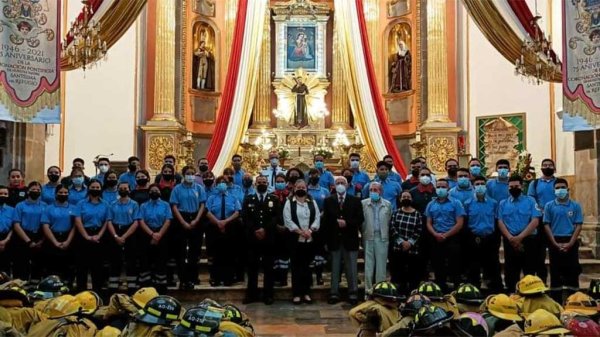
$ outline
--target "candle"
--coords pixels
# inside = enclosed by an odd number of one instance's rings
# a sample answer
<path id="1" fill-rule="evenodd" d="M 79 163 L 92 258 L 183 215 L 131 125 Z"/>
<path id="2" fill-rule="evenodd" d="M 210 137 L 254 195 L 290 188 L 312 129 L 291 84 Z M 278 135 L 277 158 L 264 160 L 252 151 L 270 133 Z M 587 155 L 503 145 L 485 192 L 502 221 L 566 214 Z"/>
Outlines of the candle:
<path id="1" fill-rule="evenodd" d="M 420 131 L 417 131 L 415 137 L 416 137 L 416 141 L 419 142 L 421 141 L 421 135 Z"/>

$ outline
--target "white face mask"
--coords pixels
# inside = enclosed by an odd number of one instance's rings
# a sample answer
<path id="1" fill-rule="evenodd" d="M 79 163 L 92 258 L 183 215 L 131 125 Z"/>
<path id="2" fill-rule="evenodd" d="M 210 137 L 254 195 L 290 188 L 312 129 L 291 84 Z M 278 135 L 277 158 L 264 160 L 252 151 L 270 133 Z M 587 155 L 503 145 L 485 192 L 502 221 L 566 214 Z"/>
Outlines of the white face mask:
<path id="1" fill-rule="evenodd" d="M 344 184 L 339 184 L 337 185 L 336 186 L 336 192 L 339 194 L 344 194 L 346 191 L 346 186 L 342 185 Z"/>
<path id="2" fill-rule="evenodd" d="M 109 168 L 109 166 L 107 165 L 99 165 L 99 171 L 104 174 L 104 173 L 108 172 Z"/>
<path id="3" fill-rule="evenodd" d="M 195 180 L 195 176 L 193 175 L 186 175 L 185 178 L 184 178 L 187 183 L 193 183 Z"/>

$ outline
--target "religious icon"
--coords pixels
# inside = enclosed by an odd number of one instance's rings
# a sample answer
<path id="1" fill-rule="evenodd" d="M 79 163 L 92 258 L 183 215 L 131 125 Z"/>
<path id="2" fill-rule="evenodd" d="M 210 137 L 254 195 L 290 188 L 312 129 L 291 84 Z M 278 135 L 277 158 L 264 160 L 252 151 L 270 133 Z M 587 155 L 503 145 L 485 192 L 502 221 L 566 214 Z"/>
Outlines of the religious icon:
<path id="1" fill-rule="evenodd" d="M 296 94 L 296 103 L 294 119 L 294 126 L 301 128 L 308 125 L 308 116 L 306 102 L 306 96 L 309 92 L 308 87 L 303 82 L 301 77 L 295 77 L 296 85 L 292 88 L 292 92 Z"/>
<path id="2" fill-rule="evenodd" d="M 406 0 L 389 0 L 387 3 L 387 7 L 388 17 L 396 17 L 404 15 L 408 13 L 409 11 L 409 2 Z"/>
<path id="3" fill-rule="evenodd" d="M 411 72 L 412 60 L 410 51 L 405 42 L 398 38 L 397 41 L 397 49 L 392 61 L 390 69 L 390 91 L 394 93 L 411 90 Z"/>
<path id="4" fill-rule="evenodd" d="M 214 17 L 215 15 L 215 0 L 196 0 L 194 3 L 194 11 L 202 15 L 210 17 Z"/>
<path id="5" fill-rule="evenodd" d="M 274 110 L 275 117 L 286 122 L 285 126 L 290 126 L 300 128 L 317 125 L 322 122 L 329 113 L 324 98 L 327 93 L 326 86 L 319 78 L 318 75 L 307 73 L 304 69 L 300 68 L 294 73 L 287 75 L 280 81 L 274 83 L 277 100 L 277 109 Z"/>
<path id="6" fill-rule="evenodd" d="M 313 69 L 316 67 L 315 54 L 315 27 L 288 27 L 287 56 L 287 68 L 290 69 L 304 68 L 309 69 Z"/>
<path id="7" fill-rule="evenodd" d="M 192 82 L 192 88 L 199 90 L 203 90 L 214 91 L 215 87 L 215 59 L 210 47 L 206 44 L 209 39 L 209 35 L 207 29 L 209 27 L 203 27 L 195 34 L 199 40 L 198 46 L 193 53 Z"/>

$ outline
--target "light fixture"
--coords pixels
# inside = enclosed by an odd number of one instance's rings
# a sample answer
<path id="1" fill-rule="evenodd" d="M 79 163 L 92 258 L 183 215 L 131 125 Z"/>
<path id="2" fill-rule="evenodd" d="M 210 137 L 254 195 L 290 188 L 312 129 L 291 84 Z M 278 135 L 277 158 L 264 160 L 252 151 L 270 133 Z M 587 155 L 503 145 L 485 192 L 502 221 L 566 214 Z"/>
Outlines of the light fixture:
<path id="1" fill-rule="evenodd" d="M 107 48 L 107 43 L 100 36 L 101 24 L 92 19 L 94 13 L 89 0 L 83 0 L 82 3 L 83 4 L 82 17 L 77 19 L 73 23 L 63 42 L 62 46 L 61 57 L 66 58 L 71 66 L 85 70 L 95 65 L 97 61 L 102 59 L 106 56 Z"/>

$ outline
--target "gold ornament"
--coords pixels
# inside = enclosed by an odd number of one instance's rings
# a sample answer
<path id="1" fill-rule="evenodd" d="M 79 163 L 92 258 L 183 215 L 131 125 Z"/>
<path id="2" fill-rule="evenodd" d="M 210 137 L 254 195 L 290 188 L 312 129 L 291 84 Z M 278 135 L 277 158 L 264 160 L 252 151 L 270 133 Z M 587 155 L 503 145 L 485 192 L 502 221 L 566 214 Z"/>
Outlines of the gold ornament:
<path id="1" fill-rule="evenodd" d="M 164 157 L 169 154 L 174 154 L 174 139 L 169 136 L 155 136 L 150 138 L 148 150 L 149 152 L 149 165 L 151 170 L 160 170 L 162 167 Z"/>

